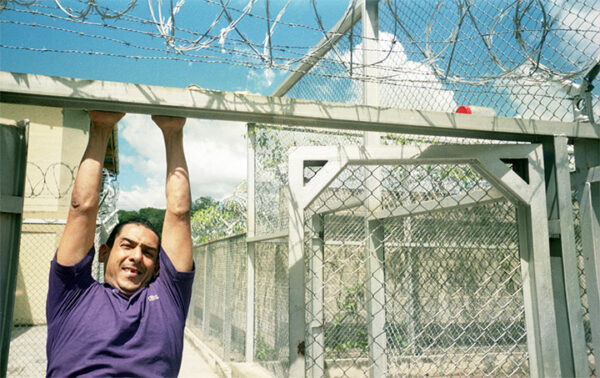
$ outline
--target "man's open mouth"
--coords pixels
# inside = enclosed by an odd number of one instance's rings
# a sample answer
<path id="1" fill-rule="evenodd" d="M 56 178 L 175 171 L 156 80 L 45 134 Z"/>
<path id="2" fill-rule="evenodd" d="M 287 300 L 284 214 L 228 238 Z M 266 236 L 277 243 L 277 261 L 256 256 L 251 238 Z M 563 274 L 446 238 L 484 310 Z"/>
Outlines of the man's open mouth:
<path id="1" fill-rule="evenodd" d="M 138 270 L 132 267 L 123 267 L 122 269 L 126 272 L 129 277 L 135 277 L 141 275 L 141 272 Z"/>

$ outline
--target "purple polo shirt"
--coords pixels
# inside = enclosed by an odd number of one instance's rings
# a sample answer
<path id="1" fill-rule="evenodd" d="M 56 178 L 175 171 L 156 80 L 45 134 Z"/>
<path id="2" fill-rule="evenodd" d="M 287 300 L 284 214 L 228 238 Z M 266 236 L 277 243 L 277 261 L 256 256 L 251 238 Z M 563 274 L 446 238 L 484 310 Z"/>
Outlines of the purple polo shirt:
<path id="1" fill-rule="evenodd" d="M 61 266 L 54 258 L 51 264 L 46 313 L 48 325 L 47 354 L 47 376 L 54 377 L 106 377 L 110 376 L 129 377 L 176 377 L 180 369 L 185 321 L 190 303 L 194 272 L 177 272 L 161 246 L 159 276 L 154 280 L 128 298 L 108 283 L 100 284 L 92 278 L 91 269 L 94 252 L 93 246 L 86 256 L 74 266 Z"/>

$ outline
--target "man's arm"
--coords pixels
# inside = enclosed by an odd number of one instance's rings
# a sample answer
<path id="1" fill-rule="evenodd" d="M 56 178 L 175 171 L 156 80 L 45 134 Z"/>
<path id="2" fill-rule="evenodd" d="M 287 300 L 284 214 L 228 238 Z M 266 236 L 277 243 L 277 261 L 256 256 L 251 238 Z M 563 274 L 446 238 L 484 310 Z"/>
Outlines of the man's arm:
<path id="1" fill-rule="evenodd" d="M 186 118 L 160 116 L 154 115 L 152 119 L 162 131 L 166 149 L 167 167 L 166 190 L 167 204 L 161 238 L 161 244 L 177 271 L 184 272 L 191 271 L 193 267 L 193 257 L 190 220 L 191 198 L 189 176 L 187 165 L 183 149 L 183 128 Z"/>
<path id="2" fill-rule="evenodd" d="M 101 188 L 102 169 L 108 140 L 115 124 L 123 117 L 125 113 L 118 113 L 90 111 L 89 115 L 91 124 L 88 144 L 77 173 L 74 185 L 65 229 L 59 244 L 56 259 L 59 264 L 69 266 L 77 264 L 86 254 L 92 246 L 94 241 L 96 221 L 99 203 L 99 192 Z"/>

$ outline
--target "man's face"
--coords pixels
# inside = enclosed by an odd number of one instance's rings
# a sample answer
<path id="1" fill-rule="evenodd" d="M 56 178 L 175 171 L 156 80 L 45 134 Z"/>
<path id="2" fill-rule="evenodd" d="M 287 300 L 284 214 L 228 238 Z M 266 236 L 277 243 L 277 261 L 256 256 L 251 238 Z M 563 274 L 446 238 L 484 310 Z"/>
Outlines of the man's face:
<path id="1" fill-rule="evenodd" d="M 147 285 L 154 275 L 157 265 L 157 258 L 159 250 L 158 239 L 157 235 L 151 230 L 143 225 L 135 224 L 127 224 L 121 230 L 115 239 L 112 249 L 108 252 L 108 247 L 104 246 L 105 250 L 100 252 L 100 261 L 106 262 L 105 275 L 105 281 L 127 296 L 131 295 L 141 288 Z"/>

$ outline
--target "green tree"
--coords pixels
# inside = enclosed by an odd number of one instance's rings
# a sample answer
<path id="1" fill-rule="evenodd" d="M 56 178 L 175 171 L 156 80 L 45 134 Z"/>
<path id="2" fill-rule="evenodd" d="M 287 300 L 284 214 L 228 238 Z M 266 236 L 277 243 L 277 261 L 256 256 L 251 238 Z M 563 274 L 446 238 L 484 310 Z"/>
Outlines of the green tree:
<path id="1" fill-rule="evenodd" d="M 245 231 L 245 226 L 246 216 L 245 209 L 238 204 L 232 201 L 216 201 L 211 205 L 203 208 L 193 213 L 191 221 L 192 233 L 195 242 L 205 242 Z"/>
<path id="2" fill-rule="evenodd" d="M 198 211 L 215 205 L 219 203 L 211 197 L 209 196 L 202 196 L 193 201 L 191 211 L 192 215 L 193 214 Z"/>
<path id="3" fill-rule="evenodd" d="M 135 218 L 141 218 L 145 219 L 151 223 L 155 228 L 159 235 L 162 233 L 163 222 L 164 220 L 165 209 L 149 208 L 143 208 L 139 210 L 128 211 L 126 210 L 118 210 L 118 216 L 119 222 L 126 221 Z"/>

